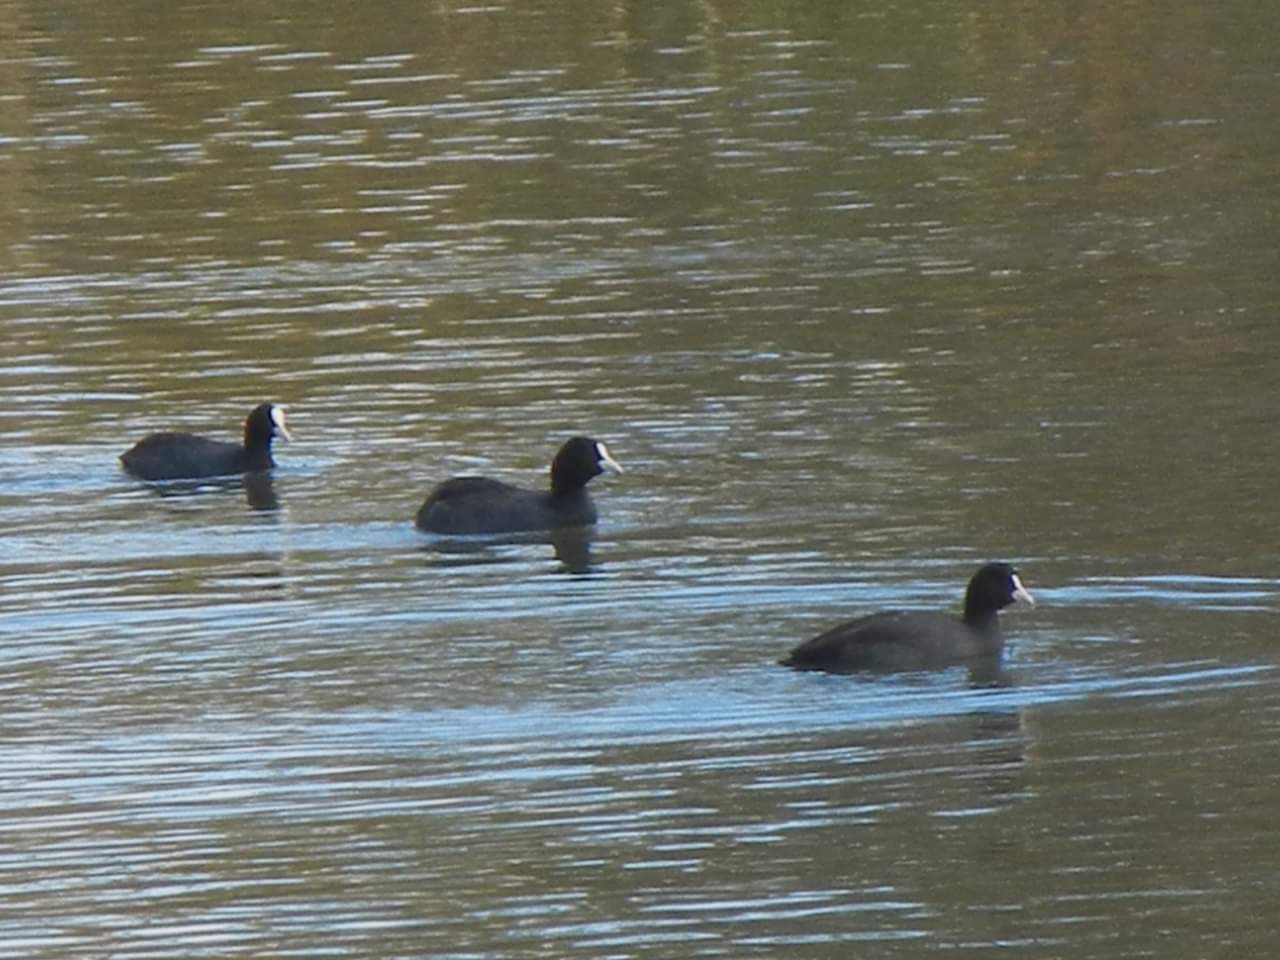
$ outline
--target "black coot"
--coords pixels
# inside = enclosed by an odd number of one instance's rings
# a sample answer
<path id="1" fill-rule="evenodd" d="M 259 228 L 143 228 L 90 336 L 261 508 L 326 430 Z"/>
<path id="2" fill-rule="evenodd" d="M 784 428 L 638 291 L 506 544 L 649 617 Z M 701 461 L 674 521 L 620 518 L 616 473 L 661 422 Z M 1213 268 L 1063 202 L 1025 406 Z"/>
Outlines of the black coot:
<path id="1" fill-rule="evenodd" d="M 781 663 L 799 669 L 835 672 L 914 670 L 935 669 L 966 661 L 998 656 L 1004 646 L 998 622 L 998 612 L 1016 600 L 1035 603 L 1029 592 L 1024 588 L 1014 568 L 1008 564 L 995 562 L 983 565 L 971 579 L 966 590 L 963 618 L 941 613 L 918 611 L 889 611 L 872 614 L 835 627 L 796 647 Z"/>
<path id="2" fill-rule="evenodd" d="M 575 437 L 564 443 L 552 461 L 550 489 L 544 492 L 523 489 L 485 477 L 460 477 L 444 481 L 431 492 L 417 514 L 416 525 L 422 531 L 449 534 L 487 534 L 551 529 L 594 524 L 597 513 L 585 485 L 606 469 L 622 474 L 622 468 L 610 455 L 604 443 L 585 437 Z"/>
<path id="3" fill-rule="evenodd" d="M 148 435 L 120 457 L 125 470 L 136 477 L 147 480 L 195 479 L 240 474 L 269 469 L 275 466 L 271 453 L 272 440 L 277 434 L 290 441 L 283 406 L 264 402 L 252 410 L 244 423 L 244 444 L 214 440 L 192 434 L 167 432 Z"/>

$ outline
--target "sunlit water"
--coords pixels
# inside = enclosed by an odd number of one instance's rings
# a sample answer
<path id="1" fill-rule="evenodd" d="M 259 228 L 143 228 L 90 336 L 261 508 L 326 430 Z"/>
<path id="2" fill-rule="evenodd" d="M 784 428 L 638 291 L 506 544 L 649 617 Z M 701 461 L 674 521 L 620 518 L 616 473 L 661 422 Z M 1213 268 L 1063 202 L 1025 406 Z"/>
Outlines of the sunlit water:
<path id="1" fill-rule="evenodd" d="M 1274 138 L 1272 118 L 1249 111 L 1278 75 L 1236 39 L 1175 18 L 1163 43 L 1199 45 L 1211 94 L 1167 84 L 1168 56 L 1141 67 L 1067 24 L 1018 20 L 1013 51 L 983 13 L 928 12 L 937 34 L 970 41 L 962 57 L 902 11 L 777 23 L 683 7 L 631 16 L 552 5 L 402 11 L 355 34 L 318 10 L 226 28 L 213 8 L 178 7 L 170 23 L 98 20 L 92 33 L 30 17 L 0 48 L 12 84 L 0 157 L 20 188 L 1 214 L 12 239 L 1 284 L 0 615 L 0 953 L 16 956 L 906 956 L 937 948 L 968 955 L 1195 957 L 1270 949 L 1280 900 L 1268 837 L 1280 792 L 1274 614 L 1277 606 L 1274 271 L 1248 252 L 1265 219 L 1271 171 L 1241 158 L 1239 138 Z M 1001 673 L 847 677 L 792 673 L 775 663 L 791 646 L 837 621 L 883 606 L 955 607 L 972 568 L 989 557 L 1016 561 L 1038 605 L 1005 614 L 1010 644 Z M 589 538 L 458 541 L 418 534 L 411 518 L 433 482 L 466 471 L 539 486 L 558 442 L 579 431 L 605 439 L 628 472 L 592 482 L 602 521 Z M 141 485 L 119 472 L 116 456 L 147 431 L 178 427 L 231 438 L 252 404 L 287 401 L 294 433 L 269 484 Z M 1117 74 L 1117 89 L 1092 101 L 1088 72 Z"/>

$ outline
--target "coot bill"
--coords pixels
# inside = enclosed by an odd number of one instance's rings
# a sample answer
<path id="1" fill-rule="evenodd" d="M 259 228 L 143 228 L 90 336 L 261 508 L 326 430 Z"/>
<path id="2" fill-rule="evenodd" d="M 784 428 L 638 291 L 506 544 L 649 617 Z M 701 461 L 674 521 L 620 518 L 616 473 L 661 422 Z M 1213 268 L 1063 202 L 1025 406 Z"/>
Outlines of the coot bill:
<path id="1" fill-rule="evenodd" d="M 271 454 L 272 440 L 277 434 L 287 440 L 291 439 L 286 424 L 284 405 L 263 403 L 253 409 L 245 420 L 243 444 L 214 440 L 189 433 L 171 432 L 158 433 L 147 436 L 120 457 L 124 470 L 141 479 L 148 480 L 194 479 L 241 474 L 275 467 Z"/>
<path id="2" fill-rule="evenodd" d="M 598 514 L 586 489 L 586 483 L 607 469 L 620 474 L 624 470 L 610 455 L 604 443 L 587 437 L 574 437 L 563 444 L 553 459 L 550 470 L 550 489 L 546 491 L 527 490 L 485 477 L 460 477 L 445 480 L 431 492 L 416 515 L 416 526 L 426 532 L 449 534 L 488 534 L 550 529 L 594 524 Z"/>
<path id="3" fill-rule="evenodd" d="M 1007 563 L 994 562 L 983 565 L 968 582 L 962 618 L 943 613 L 922 611 L 882 611 L 837 626 L 796 647 L 781 663 L 798 669 L 834 672 L 917 670 L 936 669 L 966 661 L 999 656 L 1004 644 L 998 621 L 998 612 L 1018 599 L 1032 605 L 1033 597 L 1023 586 L 1015 569 Z"/>

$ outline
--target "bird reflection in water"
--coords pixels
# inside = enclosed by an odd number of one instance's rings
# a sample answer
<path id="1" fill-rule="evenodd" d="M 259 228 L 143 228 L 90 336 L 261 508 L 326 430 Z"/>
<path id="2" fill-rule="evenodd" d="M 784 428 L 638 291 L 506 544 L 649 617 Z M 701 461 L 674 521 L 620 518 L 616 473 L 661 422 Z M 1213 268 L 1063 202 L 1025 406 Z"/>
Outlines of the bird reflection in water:
<path id="1" fill-rule="evenodd" d="M 269 513 L 277 512 L 281 506 L 275 487 L 273 473 L 268 470 L 249 472 L 241 476 L 237 476 L 184 480 L 148 481 L 143 484 L 159 497 L 184 499 L 215 492 L 242 491 L 248 507 L 256 512 Z"/>
<path id="2" fill-rule="evenodd" d="M 423 548 L 438 558 L 446 558 L 460 566 L 478 564 L 507 562 L 494 551 L 502 546 L 549 544 L 565 573 L 577 576 L 586 576 L 594 573 L 594 556 L 591 548 L 595 529 L 589 525 L 540 531 L 528 531 L 498 535 L 468 536 L 434 536 Z"/>

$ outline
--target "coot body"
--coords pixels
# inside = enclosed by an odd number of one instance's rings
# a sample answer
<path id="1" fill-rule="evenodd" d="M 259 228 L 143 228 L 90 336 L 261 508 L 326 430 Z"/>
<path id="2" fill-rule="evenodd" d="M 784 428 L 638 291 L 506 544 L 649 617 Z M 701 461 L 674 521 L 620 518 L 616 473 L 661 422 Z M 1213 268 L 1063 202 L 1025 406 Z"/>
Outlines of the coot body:
<path id="1" fill-rule="evenodd" d="M 966 591 L 963 617 L 927 611 L 890 611 L 875 613 L 837 626 L 796 647 L 781 663 L 799 669 L 833 672 L 930 670 L 1000 654 L 1004 644 L 998 621 L 998 612 L 1017 600 L 1035 603 L 1013 567 L 1005 563 L 987 563 L 973 575 Z"/>
<path id="2" fill-rule="evenodd" d="M 244 423 L 244 443 L 220 441 L 188 433 L 170 432 L 148 435 L 120 457 L 124 469 L 133 476 L 146 480 L 196 479 L 241 474 L 274 468 L 275 464 L 271 454 L 272 439 L 278 435 L 287 440 L 291 439 L 285 420 L 285 407 L 276 404 L 263 403 L 252 410 Z"/>
<path id="3" fill-rule="evenodd" d="M 444 481 L 431 492 L 416 515 L 416 526 L 426 532 L 460 535 L 504 533 L 591 525 L 597 521 L 597 511 L 586 489 L 586 484 L 606 469 L 621 474 L 622 468 L 611 456 L 603 443 L 587 437 L 574 437 L 560 448 L 552 462 L 550 489 L 545 491 L 528 490 L 486 477 L 459 477 Z"/>

